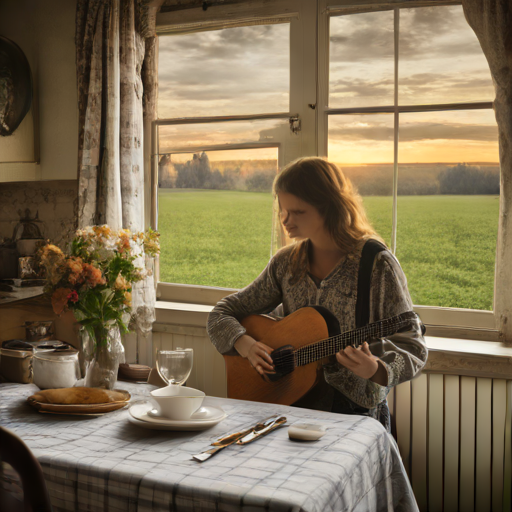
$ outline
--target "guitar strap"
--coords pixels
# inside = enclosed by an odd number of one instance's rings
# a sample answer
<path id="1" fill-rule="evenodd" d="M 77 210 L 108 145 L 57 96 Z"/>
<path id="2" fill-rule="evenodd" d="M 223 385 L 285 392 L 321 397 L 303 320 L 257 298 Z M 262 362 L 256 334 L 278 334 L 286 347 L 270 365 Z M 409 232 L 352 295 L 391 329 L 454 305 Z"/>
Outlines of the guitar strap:
<path id="1" fill-rule="evenodd" d="M 356 405 L 325 381 L 323 371 L 318 375 L 319 381 L 308 393 L 292 405 L 297 407 L 308 408 L 325 411 L 347 413 L 349 409 L 356 414 L 364 414 L 367 410 Z M 358 274 L 357 296 L 356 303 L 356 327 L 363 327 L 369 323 L 370 303 L 370 293 L 371 277 L 375 258 L 380 251 L 387 250 L 385 246 L 376 240 L 370 239 L 365 244 L 362 251 Z M 329 329 L 329 336 L 333 336 L 340 333 L 340 327 L 338 322 L 336 326 L 328 325 Z M 336 364 L 335 356 L 330 356 L 331 364 Z M 320 307 L 314 307 L 321 313 L 324 308 Z"/>
<path id="2" fill-rule="evenodd" d="M 387 249 L 383 244 L 373 239 L 369 239 L 363 247 L 359 267 L 355 318 L 356 322 L 356 328 L 363 327 L 369 324 L 370 314 L 370 290 L 373 267 L 376 255 Z M 365 414 L 368 410 L 354 403 L 336 389 L 333 388 L 332 396 L 333 395 L 331 411 L 333 412 L 351 414 Z"/>
<path id="3" fill-rule="evenodd" d="M 375 258 L 378 254 L 387 249 L 383 244 L 373 239 L 369 239 L 365 244 L 362 251 L 359 268 L 355 320 L 356 320 L 356 328 L 363 327 L 369 324 L 370 314 L 370 289 L 373 266 Z"/>

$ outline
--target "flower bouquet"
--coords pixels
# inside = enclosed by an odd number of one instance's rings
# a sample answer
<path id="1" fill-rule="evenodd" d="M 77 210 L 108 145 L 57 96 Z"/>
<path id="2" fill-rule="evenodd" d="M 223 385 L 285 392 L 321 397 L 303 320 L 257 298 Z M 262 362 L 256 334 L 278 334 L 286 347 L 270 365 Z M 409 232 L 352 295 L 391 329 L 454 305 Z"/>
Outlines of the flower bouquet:
<path id="1" fill-rule="evenodd" d="M 47 282 L 46 291 L 50 293 L 53 310 L 58 315 L 69 309 L 74 313 L 76 319 L 82 326 L 82 342 L 87 367 L 85 381 L 86 386 L 112 388 L 116 381 L 118 364 L 124 359 L 124 349 L 120 340 L 120 334 L 129 332 L 133 283 L 143 280 L 148 274 L 145 264 L 145 256 L 156 256 L 159 251 L 158 233 L 149 229 L 146 233 L 132 233 L 128 230 L 115 231 L 105 225 L 89 227 L 77 231 L 70 245 L 70 254 L 66 255 L 55 245 L 49 244 L 42 248 L 40 254 L 40 264 L 45 269 Z"/>

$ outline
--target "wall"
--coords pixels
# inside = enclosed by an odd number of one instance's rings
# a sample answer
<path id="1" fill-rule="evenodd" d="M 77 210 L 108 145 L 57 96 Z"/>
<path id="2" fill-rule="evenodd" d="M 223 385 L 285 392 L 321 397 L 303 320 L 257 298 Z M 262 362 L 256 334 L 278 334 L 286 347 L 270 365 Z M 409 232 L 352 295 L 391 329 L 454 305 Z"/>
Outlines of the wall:
<path id="1" fill-rule="evenodd" d="M 78 194 L 77 193 L 77 180 L 61 181 L 52 181 L 21 183 L 8 183 L 0 184 L 0 243 L 5 238 L 11 238 L 15 227 L 20 220 L 20 212 L 24 213 L 26 209 L 30 209 L 32 219 L 37 212 L 42 223 L 42 236 L 64 249 L 66 244 L 70 241 L 76 228 Z"/>
<path id="2" fill-rule="evenodd" d="M 30 64 L 34 85 L 33 123 L 35 131 L 35 153 L 40 155 L 39 163 L 0 163 L 0 181 L 68 180 L 77 179 L 78 126 L 78 115 L 76 81 L 75 48 L 74 40 L 76 0 L 3 0 L 0 4 L 0 35 L 12 40 L 23 50 Z M 0 141 L 0 161 L 5 160 L 1 155 L 2 147 L 10 144 L 12 148 L 18 141 L 9 142 L 9 137 L 2 137 Z M 31 116 L 30 113 L 19 129 L 30 130 Z"/>

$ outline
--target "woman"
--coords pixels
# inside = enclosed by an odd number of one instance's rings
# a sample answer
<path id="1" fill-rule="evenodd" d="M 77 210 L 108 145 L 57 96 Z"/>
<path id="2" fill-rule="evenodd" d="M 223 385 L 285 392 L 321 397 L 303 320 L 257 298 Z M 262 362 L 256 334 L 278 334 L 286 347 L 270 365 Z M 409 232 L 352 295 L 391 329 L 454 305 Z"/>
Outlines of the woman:
<path id="1" fill-rule="evenodd" d="M 325 307 L 337 318 L 342 332 L 355 329 L 359 270 L 362 251 L 368 240 L 380 240 L 367 219 L 359 195 L 354 191 L 350 182 L 336 165 L 320 158 L 313 157 L 300 159 L 286 166 L 274 181 L 274 194 L 278 198 L 281 221 L 288 234 L 296 243 L 281 249 L 271 260 L 259 277 L 244 289 L 223 299 L 215 307 L 208 318 L 208 333 L 215 347 L 223 354 L 237 354 L 248 359 L 258 373 L 273 372 L 271 348 L 249 336 L 239 322 L 248 315 L 269 313 L 281 304 L 285 316 L 304 306 L 317 305 Z M 426 363 L 427 351 L 422 335 L 421 322 L 411 322 L 410 330 L 381 339 L 370 339 L 357 349 L 350 347 L 337 353 L 324 368 L 325 383 L 319 385 L 294 405 L 343 413 L 368 415 L 380 421 L 389 432 L 390 421 L 386 398 L 391 387 L 414 377 Z M 369 271 L 369 303 L 364 305 L 369 322 L 377 322 L 413 309 L 403 270 L 388 249 L 378 252 Z"/>

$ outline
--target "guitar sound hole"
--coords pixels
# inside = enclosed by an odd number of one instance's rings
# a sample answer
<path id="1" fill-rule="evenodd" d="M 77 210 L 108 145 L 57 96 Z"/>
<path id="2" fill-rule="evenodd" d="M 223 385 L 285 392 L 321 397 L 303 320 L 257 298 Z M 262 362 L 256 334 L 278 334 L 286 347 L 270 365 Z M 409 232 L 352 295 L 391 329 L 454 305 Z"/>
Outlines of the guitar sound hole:
<path id="1" fill-rule="evenodd" d="M 275 374 L 266 374 L 265 376 L 270 382 L 274 382 L 278 380 L 289 373 L 293 372 L 295 366 L 294 363 L 294 354 L 293 356 L 294 347 L 290 345 L 287 345 L 274 350 L 271 355 L 273 362 L 275 370 Z"/>

